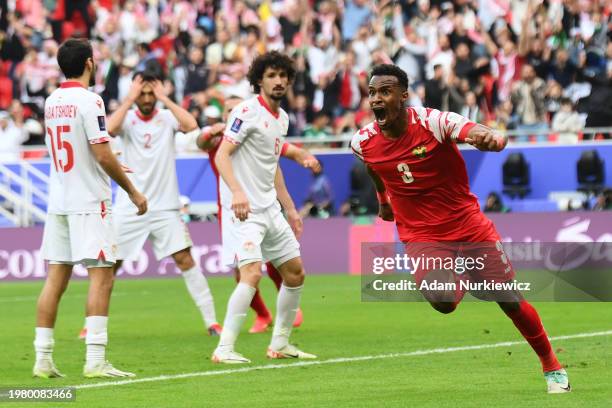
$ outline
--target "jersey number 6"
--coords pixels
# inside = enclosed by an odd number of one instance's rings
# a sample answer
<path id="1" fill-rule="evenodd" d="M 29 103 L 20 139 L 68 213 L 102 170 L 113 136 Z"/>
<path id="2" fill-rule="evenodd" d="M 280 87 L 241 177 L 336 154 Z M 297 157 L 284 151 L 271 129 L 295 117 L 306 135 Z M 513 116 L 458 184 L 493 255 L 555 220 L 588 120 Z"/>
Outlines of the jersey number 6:
<path id="1" fill-rule="evenodd" d="M 405 163 L 400 163 L 397 165 L 397 169 L 401 174 L 402 172 L 402 179 L 404 183 L 408 184 L 413 182 L 414 178 L 412 174 L 409 169 L 409 166 Z"/>
<path id="2" fill-rule="evenodd" d="M 67 141 L 62 139 L 62 133 L 68 133 L 72 129 L 67 125 L 60 125 L 56 127 L 56 134 L 54 135 L 52 129 L 47 126 L 47 131 L 50 141 L 54 165 L 57 172 L 62 172 L 67 173 L 73 168 L 74 162 L 74 151 L 72 145 Z M 66 154 L 66 163 L 60 158 L 58 153 L 63 150 L 65 150 Z"/>

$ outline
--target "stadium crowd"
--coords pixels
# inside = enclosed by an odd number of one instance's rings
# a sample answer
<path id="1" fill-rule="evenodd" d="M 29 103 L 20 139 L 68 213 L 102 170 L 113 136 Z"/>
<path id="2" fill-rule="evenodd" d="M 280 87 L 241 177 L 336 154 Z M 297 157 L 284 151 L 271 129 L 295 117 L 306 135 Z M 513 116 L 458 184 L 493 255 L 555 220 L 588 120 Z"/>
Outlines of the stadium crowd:
<path id="1" fill-rule="evenodd" d="M 84 36 L 92 39 L 98 67 L 94 90 L 102 96 L 110 114 L 127 94 L 133 73 L 155 62 L 164 71 L 167 94 L 190 110 L 201 125 L 219 120 L 223 98 L 232 95 L 246 97 L 252 94 L 245 73 L 254 56 L 266 50 L 282 50 L 294 58 L 298 73 L 284 106 L 290 115 L 289 135 L 323 140 L 327 136 L 349 133 L 373 119 L 367 104 L 367 72 L 374 64 L 393 61 L 407 72 L 410 79 L 410 104 L 453 111 L 501 130 L 515 129 L 516 141 L 558 140 L 568 142 L 592 138 L 594 134 L 575 135 L 585 127 L 612 127 L 612 3 L 607 0 L 415 0 L 388 1 L 348 0 L 335 1 L 295 0 L 0 0 L 0 153 L 0 160 L 18 157 L 21 143 L 43 144 L 42 111 L 44 100 L 62 80 L 55 58 L 59 43 L 71 36 Z M 595 137 L 610 137 L 604 132 Z"/>

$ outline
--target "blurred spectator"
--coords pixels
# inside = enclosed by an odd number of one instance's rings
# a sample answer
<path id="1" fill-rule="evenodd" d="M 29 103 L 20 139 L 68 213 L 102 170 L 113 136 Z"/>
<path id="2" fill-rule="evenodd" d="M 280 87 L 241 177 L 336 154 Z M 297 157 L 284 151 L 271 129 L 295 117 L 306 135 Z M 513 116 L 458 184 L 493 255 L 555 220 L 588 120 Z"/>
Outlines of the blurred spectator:
<path id="1" fill-rule="evenodd" d="M 296 135 L 301 136 L 312 119 L 313 115 L 307 96 L 302 93 L 295 95 L 294 108 L 289 110 L 289 127 L 288 134 L 289 136 Z"/>
<path id="2" fill-rule="evenodd" d="M 322 164 L 319 171 L 313 170 L 313 180 L 310 185 L 306 199 L 303 206 L 300 210 L 301 217 L 305 217 L 309 216 L 319 218 L 328 218 L 335 214 L 334 205 L 334 196 L 330 182 L 324 172 Z"/>
<path id="3" fill-rule="evenodd" d="M 424 105 L 430 108 L 441 110 L 441 111 L 448 110 L 449 104 L 449 91 L 444 78 L 444 71 L 442 65 L 435 65 L 433 69 L 433 78 L 425 82 L 425 101 Z"/>
<path id="4" fill-rule="evenodd" d="M 552 122 L 552 130 L 555 132 L 559 132 L 558 141 L 564 143 L 576 143 L 578 140 L 578 132 L 584 128 L 584 122 L 579 113 L 575 111 L 573 104 L 569 98 L 562 98 L 559 111 L 555 115 Z"/>
<path id="5" fill-rule="evenodd" d="M 485 212 L 491 212 L 506 213 L 510 211 L 510 209 L 504 205 L 501 198 L 499 194 L 495 192 L 491 192 L 487 197 L 484 209 L 482 210 Z"/>
<path id="6" fill-rule="evenodd" d="M 512 87 L 512 102 L 516 111 L 519 121 L 518 129 L 522 131 L 536 133 L 538 140 L 547 140 L 545 132 L 547 128 L 546 119 L 545 98 L 546 86 L 544 82 L 541 78 L 537 77 L 535 71 L 531 65 L 527 64 L 523 66 L 521 74 L 521 80 L 514 83 Z M 526 136 L 519 136 L 519 140 L 526 140 Z M 528 135 L 533 133 L 527 133 Z"/>
<path id="7" fill-rule="evenodd" d="M 476 96 L 474 92 L 470 91 L 465 94 L 465 104 L 459 112 L 462 116 L 464 116 L 470 120 L 474 122 L 478 122 L 478 123 L 482 122 L 482 115 L 478 106 Z"/>
<path id="8" fill-rule="evenodd" d="M 331 130 L 329 127 L 330 119 L 329 114 L 323 111 L 320 111 L 316 113 L 315 112 L 312 123 L 306 126 L 303 132 L 303 136 L 315 140 L 323 140 L 331 135 Z"/>
<path id="9" fill-rule="evenodd" d="M 607 188 L 597 196 L 597 200 L 593 208 L 594 211 L 612 210 L 612 189 Z"/>
<path id="10" fill-rule="evenodd" d="M 355 36 L 359 27 L 373 17 L 371 7 L 371 3 L 367 0 L 346 0 L 344 4 L 344 13 L 342 23 L 342 39 L 345 41 L 351 41 Z"/>
<path id="11" fill-rule="evenodd" d="M 367 172 L 365 164 L 359 160 L 355 160 L 350 172 L 350 195 L 348 201 L 342 205 L 340 211 L 342 216 L 355 215 L 376 215 L 378 212 L 378 202 L 374 185 Z"/>
<path id="12" fill-rule="evenodd" d="M 5 162 L 17 162 L 21 157 L 21 145 L 28 140 L 28 134 L 23 127 L 23 122 L 14 122 L 7 111 L 0 111 L 0 163 Z"/>

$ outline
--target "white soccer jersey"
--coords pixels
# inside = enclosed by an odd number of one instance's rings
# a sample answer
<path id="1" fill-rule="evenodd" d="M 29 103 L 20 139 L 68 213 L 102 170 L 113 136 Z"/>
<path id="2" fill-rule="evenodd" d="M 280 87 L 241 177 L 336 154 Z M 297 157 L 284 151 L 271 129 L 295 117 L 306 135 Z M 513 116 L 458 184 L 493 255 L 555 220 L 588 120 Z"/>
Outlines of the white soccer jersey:
<path id="1" fill-rule="evenodd" d="M 231 156 L 234 173 L 249 201 L 251 210 L 259 213 L 274 204 L 277 199 L 274 181 L 278 163 L 284 141 L 288 128 L 288 114 L 280 108 L 278 115 L 272 112 L 261 96 L 257 96 L 249 99 L 239 104 L 232 110 L 224 135 L 225 140 L 240 146 Z M 220 194 L 222 207 L 231 208 L 232 193 L 221 177 L 220 179 Z"/>
<path id="2" fill-rule="evenodd" d="M 132 169 L 134 173 L 129 173 L 128 176 L 137 189 L 147 197 L 149 211 L 176 210 L 180 209 L 178 184 L 175 163 L 175 146 L 174 135 L 179 127 L 179 123 L 170 110 L 166 109 L 155 110 L 150 116 L 145 117 L 136 109 L 131 109 L 126 115 L 118 135 L 122 137 L 122 157 L 126 165 Z M 114 210 L 118 213 L 132 213 L 136 211 L 125 190 L 118 190 Z"/>
<path id="3" fill-rule="evenodd" d="M 89 146 L 91 144 L 108 142 L 110 140 L 106 128 L 106 117 L 104 104 L 101 97 L 89 91 L 76 81 L 66 81 L 45 100 L 45 113 L 46 143 L 51 161 L 48 214 L 102 213 L 107 211 L 111 198 L 110 178 L 96 161 Z"/>

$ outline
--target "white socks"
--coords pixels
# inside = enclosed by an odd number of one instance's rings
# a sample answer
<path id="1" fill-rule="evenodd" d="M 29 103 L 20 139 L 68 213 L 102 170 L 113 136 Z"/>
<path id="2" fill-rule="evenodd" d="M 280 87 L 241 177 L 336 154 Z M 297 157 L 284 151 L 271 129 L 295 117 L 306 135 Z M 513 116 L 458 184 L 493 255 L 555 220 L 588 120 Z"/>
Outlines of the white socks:
<path id="1" fill-rule="evenodd" d="M 87 333 L 85 341 L 86 345 L 86 365 L 91 366 L 105 361 L 105 351 L 108 341 L 107 326 L 108 320 L 108 316 L 88 316 L 86 319 L 86 323 Z"/>
<path id="2" fill-rule="evenodd" d="M 303 286 L 295 287 L 288 287 L 282 284 L 278 295 L 276 316 L 270 348 L 274 350 L 280 350 L 288 344 L 288 341 L 299 305 Z"/>
<path id="3" fill-rule="evenodd" d="M 226 351 L 233 350 L 237 337 L 246 318 L 248 309 L 256 290 L 255 288 L 245 283 L 240 282 L 234 290 L 228 302 L 227 312 L 219 342 L 218 349 Z"/>
<path id="4" fill-rule="evenodd" d="M 203 317 L 207 328 L 217 323 L 213 297 L 208 285 L 208 283 L 201 270 L 198 266 L 194 266 L 194 267 L 181 273 L 184 279 L 189 293 L 199 309 Z"/>
<path id="5" fill-rule="evenodd" d="M 53 336 L 54 328 L 35 327 L 35 335 L 34 346 L 36 354 L 36 361 L 46 361 L 44 360 L 52 361 L 52 356 L 54 345 L 54 340 Z"/>

